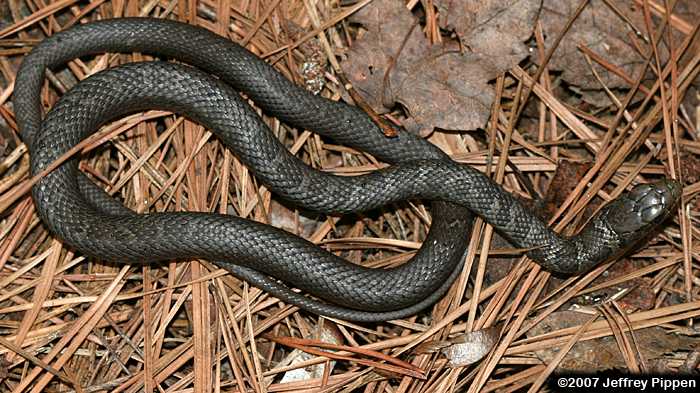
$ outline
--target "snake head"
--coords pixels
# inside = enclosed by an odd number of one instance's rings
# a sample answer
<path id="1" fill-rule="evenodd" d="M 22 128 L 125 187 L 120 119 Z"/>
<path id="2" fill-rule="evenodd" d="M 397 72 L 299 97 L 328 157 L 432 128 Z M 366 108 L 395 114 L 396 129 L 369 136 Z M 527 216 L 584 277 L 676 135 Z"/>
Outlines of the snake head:
<path id="1" fill-rule="evenodd" d="M 681 196 L 682 190 L 681 184 L 675 180 L 669 179 L 664 179 L 657 182 L 637 185 L 629 192 L 622 195 L 604 208 L 607 222 L 620 239 L 623 246 L 630 245 L 643 238 L 657 226 L 671 216 Z"/>

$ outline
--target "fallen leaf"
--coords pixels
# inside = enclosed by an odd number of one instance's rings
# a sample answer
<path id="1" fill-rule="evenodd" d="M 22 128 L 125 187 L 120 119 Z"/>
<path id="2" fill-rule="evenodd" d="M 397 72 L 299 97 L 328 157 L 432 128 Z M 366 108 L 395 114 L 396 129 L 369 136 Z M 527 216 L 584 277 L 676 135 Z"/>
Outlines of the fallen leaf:
<path id="1" fill-rule="evenodd" d="M 613 335 L 576 343 L 558 366 L 557 370 L 592 372 L 613 369 L 626 369 L 626 364 Z M 643 359 L 649 361 L 660 357 L 664 354 L 697 348 L 700 343 L 697 338 L 667 333 L 665 329 L 660 327 L 651 327 L 633 331 L 635 341 Z M 570 311 L 553 312 L 546 318 L 527 332 L 527 337 L 533 337 L 565 328 L 580 326 L 590 318 L 589 314 Z M 551 362 L 558 352 L 560 348 L 548 348 L 534 352 L 545 363 Z"/>
<path id="2" fill-rule="evenodd" d="M 629 33 L 634 33 L 624 20 L 601 0 L 591 0 L 558 46 L 549 64 L 551 68 L 562 71 L 562 76 L 567 82 L 585 89 L 599 90 L 601 86 L 593 74 L 578 45 L 584 45 L 595 53 L 625 72 L 628 76 L 637 76 L 644 60 L 636 51 L 630 39 Z M 545 37 L 545 47 L 549 49 L 579 5 L 580 0 L 544 0 L 541 16 L 541 20 Z M 628 83 L 621 78 L 594 63 L 595 70 L 609 88 L 627 87 Z M 633 9 L 633 3 L 628 0 L 616 2 L 622 12 L 631 19 L 637 28 L 643 28 L 643 13 Z"/>
<path id="3" fill-rule="evenodd" d="M 276 227 L 292 233 L 298 234 L 304 237 L 310 237 L 318 227 L 322 221 L 319 221 L 319 216 L 305 211 L 294 211 L 288 206 L 272 200 L 270 208 L 270 224 Z"/>
<path id="4" fill-rule="evenodd" d="M 410 131 L 423 133 L 438 128 L 448 130 L 470 130 L 483 127 L 487 121 L 494 96 L 493 88 L 489 84 L 497 75 L 524 58 L 527 54 L 522 43 L 510 45 L 518 40 L 515 35 L 506 42 L 495 43 L 500 52 L 492 54 L 489 45 L 480 46 L 478 51 L 462 51 L 456 43 L 448 40 L 442 44 L 430 45 L 415 17 L 407 10 L 401 1 L 372 2 L 356 14 L 352 20 L 364 26 L 367 31 L 356 40 L 342 66 L 355 88 L 378 113 L 384 113 L 394 108 L 397 102 L 404 106 L 410 118 L 404 124 Z M 489 23 L 476 28 L 468 38 L 476 40 L 486 39 L 499 25 Z M 479 14 L 479 22 L 487 16 Z"/>
<path id="5" fill-rule="evenodd" d="M 578 162 L 567 160 L 563 160 L 558 163 L 557 169 L 550 183 L 544 196 L 542 216 L 547 219 L 551 218 L 574 190 L 578 186 L 579 182 L 590 169 L 592 166 L 592 162 Z"/>
<path id="6" fill-rule="evenodd" d="M 435 127 L 448 130 L 470 130 L 482 127 L 489 118 L 491 104 L 494 98 L 494 92 L 487 82 L 497 76 L 496 68 L 478 55 L 449 52 L 436 54 L 417 63 L 402 81 L 395 98 L 404 105 L 413 119 L 417 124 L 420 131 L 428 131 Z"/>
<path id="7" fill-rule="evenodd" d="M 360 23 L 367 31 L 364 35 L 358 38 L 348 52 L 347 59 L 341 64 L 344 71 L 352 82 L 354 87 L 372 107 L 377 113 L 386 113 L 393 102 L 392 87 L 400 85 L 400 81 L 407 76 L 408 70 L 415 61 L 425 56 L 429 51 L 429 44 L 419 27 L 412 29 L 416 18 L 407 10 L 401 1 L 383 1 L 372 3 L 364 7 L 351 17 L 352 22 Z M 392 60 L 399 54 L 395 63 L 388 75 L 388 81 L 384 82 L 385 74 Z M 383 97 L 389 97 L 386 107 Z M 405 44 L 400 53 L 398 52 L 405 40 Z"/>
<path id="8" fill-rule="evenodd" d="M 441 27 L 454 30 L 463 44 L 467 47 L 470 52 L 484 56 L 501 72 L 505 71 L 526 58 L 529 54 L 528 46 L 524 43 L 532 34 L 534 23 L 540 8 L 541 0 L 434 0 L 434 4 L 438 9 L 440 16 L 439 20 Z"/>
<path id="9" fill-rule="evenodd" d="M 491 327 L 485 329 L 469 332 L 458 336 L 449 340 L 431 341 L 419 345 L 416 349 L 416 353 L 434 353 L 439 351 L 448 359 L 450 367 L 459 367 L 471 365 L 483 359 L 493 348 L 498 341 L 500 328 L 495 327 Z"/>
<path id="10" fill-rule="evenodd" d="M 583 45 L 622 71 L 630 78 L 637 79 L 645 62 L 643 55 L 636 49 L 634 41 L 645 50 L 650 50 L 650 43 L 645 43 L 642 37 L 637 37 L 637 32 L 648 36 L 644 21 L 644 12 L 639 1 L 629 0 L 620 0 L 614 2 L 619 14 L 601 0 L 591 0 L 558 46 L 549 64 L 550 68 L 562 71 L 562 77 L 570 84 L 585 89 L 580 93 L 585 95 L 587 89 L 600 90 L 602 86 L 596 79 L 579 47 Z M 580 0 L 544 0 L 541 16 L 541 20 L 545 37 L 545 45 L 548 49 L 560 34 L 569 18 L 580 4 Z M 700 15 L 700 1 L 678 1 L 673 10 L 673 14 L 678 26 L 693 25 L 687 22 L 696 20 Z M 628 88 L 630 84 L 593 61 L 594 68 L 608 88 Z M 668 60 L 666 44 L 662 40 L 657 46 L 663 65 Z M 684 33 L 673 28 L 676 49 L 685 37 Z M 651 12 L 655 23 L 659 22 L 658 13 Z M 647 69 L 648 76 L 655 79 L 652 73 Z M 596 101 L 586 100 L 592 103 Z"/>

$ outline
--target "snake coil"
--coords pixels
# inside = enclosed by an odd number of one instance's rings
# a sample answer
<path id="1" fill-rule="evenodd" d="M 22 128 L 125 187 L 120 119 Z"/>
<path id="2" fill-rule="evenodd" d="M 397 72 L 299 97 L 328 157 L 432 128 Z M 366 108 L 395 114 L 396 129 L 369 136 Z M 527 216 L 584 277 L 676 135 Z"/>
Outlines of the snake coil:
<path id="1" fill-rule="evenodd" d="M 14 105 L 23 138 L 30 148 L 32 174 L 36 174 L 107 122 L 136 111 L 159 109 L 179 113 L 211 129 L 266 186 L 281 198 L 310 210 L 325 213 L 361 212 L 408 199 L 432 200 L 432 226 L 421 248 L 409 262 L 393 269 L 371 269 L 349 263 L 303 239 L 276 228 L 229 215 L 190 212 L 134 213 L 121 205 L 79 172 L 77 159 L 67 162 L 37 183 L 32 190 L 38 214 L 53 233 L 84 254 L 120 262 L 146 262 L 173 259 L 205 258 L 281 299 L 313 312 L 346 320 L 373 321 L 401 318 L 415 313 L 437 301 L 448 289 L 461 270 L 473 212 L 483 218 L 516 247 L 531 249 L 527 254 L 548 270 L 566 273 L 580 273 L 630 247 L 670 214 L 680 194 L 679 184 L 671 180 L 637 186 L 602 209 L 579 234 L 568 239 L 555 233 L 503 189 L 473 168 L 452 161 L 434 145 L 399 129 L 397 138 L 385 138 L 363 112 L 351 106 L 322 98 L 297 87 L 247 50 L 205 29 L 167 20 L 144 18 L 123 18 L 78 25 L 42 41 L 24 60 L 16 79 Z M 286 150 L 239 94 L 241 90 L 267 113 L 294 127 L 313 130 L 338 142 L 371 154 L 394 166 L 357 177 L 338 177 L 309 168 Z M 39 98 L 46 70 L 82 56 L 105 52 L 144 52 L 172 58 L 196 67 L 160 62 L 131 63 L 96 73 L 77 84 L 44 116 Z M 290 285 L 316 296 L 318 300 L 290 290 Z"/>

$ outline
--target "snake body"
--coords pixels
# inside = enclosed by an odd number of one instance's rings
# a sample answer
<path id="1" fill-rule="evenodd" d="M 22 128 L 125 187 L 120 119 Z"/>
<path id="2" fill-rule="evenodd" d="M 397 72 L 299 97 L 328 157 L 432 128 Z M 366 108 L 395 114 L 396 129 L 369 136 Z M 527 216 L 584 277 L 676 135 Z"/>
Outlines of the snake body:
<path id="1" fill-rule="evenodd" d="M 260 180 L 279 197 L 309 210 L 329 214 L 361 212 L 408 199 L 430 199 L 433 219 L 429 233 L 416 255 L 409 262 L 392 269 L 372 269 L 352 264 L 299 237 L 273 227 L 229 215 L 189 212 L 134 213 L 120 204 L 78 171 L 78 160 L 69 161 L 40 180 L 31 190 L 39 216 L 50 231 L 84 254 L 118 262 L 147 262 L 174 259 L 205 258 L 281 299 L 316 313 L 349 320 L 374 321 L 406 317 L 434 303 L 446 292 L 461 270 L 473 213 L 482 217 L 516 247 L 530 249 L 526 254 L 552 272 L 580 273 L 632 246 L 669 215 L 680 194 L 679 184 L 670 180 L 638 186 L 601 209 L 577 235 L 569 238 L 558 235 L 502 188 L 471 167 L 452 161 L 433 144 L 400 129 L 394 138 L 386 138 L 363 112 L 352 106 L 315 96 L 290 82 L 263 61 L 240 46 L 204 29 L 172 21 L 146 18 L 122 18 L 79 25 L 49 37 L 34 48 L 21 65 L 15 84 L 14 107 L 23 138 L 30 149 L 32 174 L 37 174 L 105 123 L 138 110 L 157 109 L 179 113 L 213 131 Z M 395 165 L 362 176 L 341 177 L 314 170 L 289 153 L 238 93 L 243 92 L 265 112 L 292 126 L 313 131 Z M 196 67 L 156 61 L 126 64 L 91 75 L 67 92 L 44 118 L 39 98 L 46 70 L 81 56 L 105 52 L 144 52 L 172 58 Z M 293 286 L 316 297 L 312 298 L 289 289 Z"/>

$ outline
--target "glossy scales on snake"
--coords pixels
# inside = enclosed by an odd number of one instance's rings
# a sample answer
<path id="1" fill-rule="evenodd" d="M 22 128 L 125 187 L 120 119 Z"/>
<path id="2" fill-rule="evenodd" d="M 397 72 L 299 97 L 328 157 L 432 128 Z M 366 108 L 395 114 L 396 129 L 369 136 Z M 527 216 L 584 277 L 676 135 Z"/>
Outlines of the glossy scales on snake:
<path id="1" fill-rule="evenodd" d="M 140 110 L 159 109 L 179 113 L 211 129 L 274 194 L 306 209 L 329 214 L 359 212 L 410 199 L 432 200 L 432 225 L 422 247 L 410 261 L 393 269 L 370 269 L 350 263 L 301 238 L 272 227 L 233 216 L 194 212 L 134 214 L 109 196 L 78 171 L 77 159 L 70 161 L 41 180 L 32 190 L 38 213 L 50 230 L 70 245 L 88 255 L 121 262 L 146 262 L 173 259 L 205 258 L 286 301 L 316 313 L 349 320 L 372 321 L 401 318 L 415 313 L 439 300 L 459 274 L 469 235 L 471 212 L 480 215 L 516 247 L 531 249 L 527 254 L 551 272 L 580 273 L 617 254 L 645 236 L 670 213 L 681 191 L 677 182 L 665 180 L 638 187 L 605 207 L 578 235 L 567 239 L 553 232 L 506 191 L 473 168 L 452 161 L 434 145 L 398 129 L 398 137 L 386 139 L 365 114 L 352 106 L 315 96 L 288 81 L 267 64 L 238 45 L 201 28 L 170 21 L 141 18 L 124 18 L 80 25 L 46 39 L 25 58 L 16 79 L 14 104 L 23 139 L 30 147 L 34 175 L 108 121 Z M 314 170 L 289 153 L 239 95 L 242 91 L 268 114 L 292 126 L 313 131 L 396 165 L 358 177 L 341 177 Z M 63 96 L 43 121 L 39 97 L 46 69 L 85 55 L 105 52 L 143 52 L 173 58 L 199 68 L 161 62 L 126 64 L 88 77 Z M 290 285 L 314 295 L 318 300 L 290 290 Z"/>

